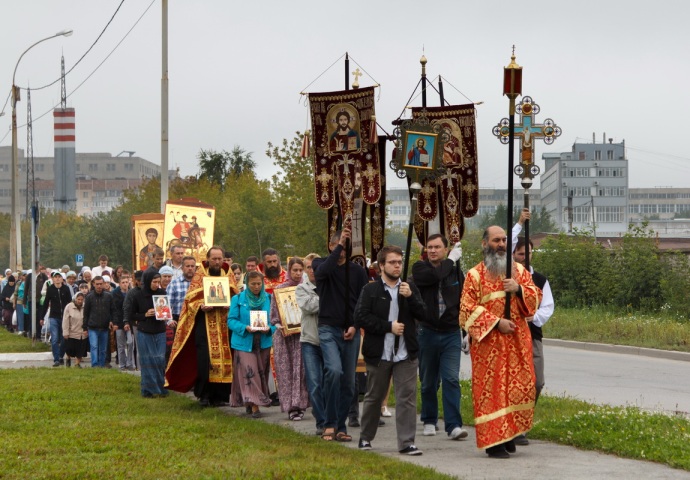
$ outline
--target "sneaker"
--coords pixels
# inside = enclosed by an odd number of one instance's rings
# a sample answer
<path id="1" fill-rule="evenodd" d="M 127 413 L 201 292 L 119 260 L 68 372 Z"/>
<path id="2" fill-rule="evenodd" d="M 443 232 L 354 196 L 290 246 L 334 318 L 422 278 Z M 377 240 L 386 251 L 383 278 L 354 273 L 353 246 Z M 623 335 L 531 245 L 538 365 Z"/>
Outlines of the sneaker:
<path id="1" fill-rule="evenodd" d="M 453 429 L 449 436 L 452 440 L 459 440 L 464 439 L 468 437 L 468 431 L 458 426 Z"/>
<path id="2" fill-rule="evenodd" d="M 358 419 L 355 417 L 353 417 L 348 420 L 348 427 L 360 427 L 360 423 Z"/>
<path id="3" fill-rule="evenodd" d="M 423 435 L 426 436 L 435 436 L 436 434 L 436 426 L 432 424 L 425 424 L 424 426 Z"/>
<path id="4" fill-rule="evenodd" d="M 380 427 L 385 426 L 385 421 L 381 419 L 379 419 L 378 426 Z"/>
<path id="5" fill-rule="evenodd" d="M 401 454 L 412 456 L 416 456 L 421 455 L 424 453 L 422 451 L 418 449 L 415 445 L 411 445 L 400 451 L 398 452 Z"/>
<path id="6" fill-rule="evenodd" d="M 358 444 L 358 448 L 361 450 L 371 450 L 372 448 L 372 443 L 366 440 L 360 439 Z"/>
<path id="7" fill-rule="evenodd" d="M 529 444 L 529 440 L 527 439 L 526 435 L 522 434 L 514 438 L 514 441 L 515 445 L 524 446 L 530 445 Z"/>
<path id="8" fill-rule="evenodd" d="M 386 405 L 382 409 L 381 416 L 384 417 L 392 417 L 392 414 Z"/>
<path id="9" fill-rule="evenodd" d="M 60 363 L 61 362 L 58 361 L 54 362 L 53 367 L 60 367 Z"/>

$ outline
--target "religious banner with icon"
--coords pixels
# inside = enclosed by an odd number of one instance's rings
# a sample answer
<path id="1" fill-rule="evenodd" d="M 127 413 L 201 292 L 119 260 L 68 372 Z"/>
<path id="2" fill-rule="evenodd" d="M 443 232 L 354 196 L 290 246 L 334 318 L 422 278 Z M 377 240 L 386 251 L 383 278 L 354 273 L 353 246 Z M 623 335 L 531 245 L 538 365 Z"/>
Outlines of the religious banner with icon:
<path id="1" fill-rule="evenodd" d="M 418 107 L 412 108 L 413 119 L 419 119 L 424 115 L 435 129 L 443 133 L 443 143 L 439 142 L 435 147 L 442 149 L 442 163 L 434 167 L 438 173 L 435 178 L 426 178 L 422 184 L 422 190 L 419 195 L 418 209 L 417 213 L 423 222 L 429 222 L 437 220 L 441 231 L 448 239 L 451 244 L 460 241 L 464 233 L 464 218 L 472 217 L 477 213 L 479 200 L 478 195 L 478 170 L 475 109 L 473 104 L 424 108 Z M 423 231 L 417 231 L 418 237 L 422 243 L 425 239 Z M 405 152 L 408 159 L 410 154 Z"/>
<path id="2" fill-rule="evenodd" d="M 185 250 L 185 255 L 193 256 L 198 263 L 206 260 L 206 253 L 213 244 L 213 240 L 215 217 L 215 207 L 193 198 L 182 198 L 184 199 L 166 201 L 166 209 L 163 239 L 166 257 L 170 258 L 170 248 L 174 246 L 182 246 Z"/>
<path id="3" fill-rule="evenodd" d="M 337 203 L 340 207 L 339 217 L 343 226 L 351 226 L 355 198 L 361 197 L 366 204 L 376 204 L 381 194 L 381 184 L 377 141 L 371 137 L 372 126 L 375 122 L 374 97 L 374 87 L 352 90 L 323 93 L 309 93 L 309 99 L 311 111 L 314 165 L 315 193 L 317 203 L 321 208 L 330 209 Z M 359 172 L 357 179 L 354 172 Z"/>

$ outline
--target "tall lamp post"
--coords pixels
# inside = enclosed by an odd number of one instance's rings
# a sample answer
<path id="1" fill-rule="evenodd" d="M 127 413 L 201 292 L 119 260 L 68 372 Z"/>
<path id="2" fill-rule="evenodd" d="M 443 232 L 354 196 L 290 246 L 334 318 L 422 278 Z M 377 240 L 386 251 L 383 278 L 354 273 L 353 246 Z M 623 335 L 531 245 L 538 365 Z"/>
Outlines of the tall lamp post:
<path id="1" fill-rule="evenodd" d="M 20 218 L 19 173 L 17 134 L 16 103 L 20 100 L 20 89 L 16 85 L 15 79 L 18 66 L 24 55 L 35 46 L 47 40 L 62 36 L 69 36 L 73 33 L 73 29 L 61 31 L 55 34 L 40 40 L 33 44 L 22 53 L 18 60 L 13 73 L 12 89 L 12 190 L 10 236 L 10 268 L 22 269 L 21 235 Z"/>

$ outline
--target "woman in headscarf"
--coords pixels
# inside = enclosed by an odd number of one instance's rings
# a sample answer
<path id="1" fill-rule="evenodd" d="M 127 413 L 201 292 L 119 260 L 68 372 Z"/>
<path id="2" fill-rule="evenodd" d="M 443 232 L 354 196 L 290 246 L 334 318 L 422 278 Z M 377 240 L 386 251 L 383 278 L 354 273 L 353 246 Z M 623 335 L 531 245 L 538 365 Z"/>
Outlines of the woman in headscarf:
<path id="1" fill-rule="evenodd" d="M 261 416 L 259 406 L 270 406 L 271 402 L 268 386 L 268 376 L 270 372 L 270 352 L 272 345 L 272 337 L 275 327 L 269 325 L 270 295 L 265 292 L 263 276 L 260 272 L 254 271 L 247 274 L 247 288 L 239 294 L 232 297 L 231 305 L 228 316 L 228 326 L 232 332 L 231 345 L 235 352 L 233 381 L 231 391 L 231 406 L 236 407 L 245 405 L 254 419 Z"/>
<path id="2" fill-rule="evenodd" d="M 65 340 L 65 351 L 68 356 L 68 367 L 73 359 L 75 359 L 75 368 L 82 368 L 80 364 L 85 348 L 84 348 L 83 313 L 83 308 L 85 296 L 83 292 L 78 292 L 75 296 L 71 303 L 66 306 L 63 314 L 62 323 L 63 336 Z"/>
<path id="3" fill-rule="evenodd" d="M 285 336 L 274 294 L 271 301 L 271 322 L 278 330 L 274 335 L 274 359 L 276 371 L 278 392 L 281 405 L 281 411 L 288 412 L 290 420 L 299 421 L 303 418 L 305 409 L 309 406 L 308 393 L 306 386 L 305 373 L 301 352 L 300 335 L 293 335 Z M 295 286 L 301 283 L 304 270 L 304 263 L 300 258 L 294 257 L 288 262 L 288 280 L 280 285 L 275 289 Z M 286 315 L 293 314 L 287 310 L 292 306 L 288 305 L 285 311 Z"/>
<path id="4" fill-rule="evenodd" d="M 10 274 L 7 278 L 7 283 L 0 293 L 0 299 L 2 307 L 2 317 L 4 325 L 9 332 L 13 333 L 14 329 L 12 323 L 12 318 L 14 309 L 13 304 L 11 299 L 15 291 L 15 277 Z"/>
<path id="5" fill-rule="evenodd" d="M 141 289 L 133 294 L 132 303 L 131 318 L 137 325 L 137 346 L 139 353 L 141 376 L 141 395 L 146 398 L 164 397 L 168 396 L 168 390 L 164 388 L 165 378 L 165 369 L 166 325 L 165 321 L 156 320 L 153 295 L 166 295 L 165 289 L 160 288 L 161 276 L 155 268 L 149 268 L 143 273 Z"/>

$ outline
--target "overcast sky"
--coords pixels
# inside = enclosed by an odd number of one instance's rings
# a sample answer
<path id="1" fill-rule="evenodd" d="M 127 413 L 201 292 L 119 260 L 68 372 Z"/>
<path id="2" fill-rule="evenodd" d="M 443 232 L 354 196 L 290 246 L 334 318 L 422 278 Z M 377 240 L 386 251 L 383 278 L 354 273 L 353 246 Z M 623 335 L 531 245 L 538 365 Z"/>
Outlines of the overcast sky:
<path id="1" fill-rule="evenodd" d="M 170 168 L 179 167 L 183 175 L 196 174 L 198 149 L 231 150 L 235 144 L 253 153 L 260 177 L 269 178 L 275 168 L 264 153 L 268 141 L 277 143 L 309 127 L 308 107 L 299 93 L 346 52 L 370 75 L 359 80 L 363 87 L 380 82 L 376 106 L 377 119 L 386 130 L 403 109 L 419 79 L 421 53 L 426 55 L 428 78 L 444 77 L 444 94 L 452 104 L 479 102 L 477 124 L 480 187 L 507 187 L 507 148 L 492 135 L 492 127 L 507 115 L 508 101 L 502 95 L 502 70 L 510 61 L 511 45 L 516 44 L 517 62 L 524 67 L 523 91 L 542 107 L 536 121 L 552 118 L 564 133 L 551 147 L 537 142 L 536 155 L 542 168 L 541 153 L 570 151 L 573 142 L 601 142 L 604 133 L 615 142 L 626 141 L 631 187 L 690 187 L 690 159 L 684 125 L 689 119 L 690 39 L 690 3 L 684 0 L 555 2 L 525 0 L 521 2 L 411 1 L 283 1 L 174 0 L 169 2 Z M 68 106 L 76 108 L 77 151 L 118 153 L 125 150 L 160 164 L 161 0 L 144 0 L 126 0 L 101 39 L 67 77 Z M 16 60 L 30 44 L 66 28 L 74 29 L 72 37 L 52 39 L 35 47 L 22 60 L 16 75 L 17 84 L 37 88 L 59 78 L 61 51 L 69 70 L 94 41 L 120 4 L 120 0 L 26 0 L 3 2 L 0 35 L 0 91 L 3 104 L 9 92 Z M 60 101 L 60 84 L 32 93 L 35 156 L 53 156 L 52 114 L 36 119 Z M 312 92 L 344 89 L 342 59 L 308 88 Z M 0 146 L 11 145 L 9 102 L 0 121 Z M 26 96 L 18 105 L 18 122 L 26 123 Z M 19 147 L 26 147 L 26 129 L 19 130 Z M 429 106 L 440 104 L 435 92 L 429 94 Z M 421 96 L 410 103 L 421 106 Z M 123 43 L 105 60 L 121 39 Z"/>

